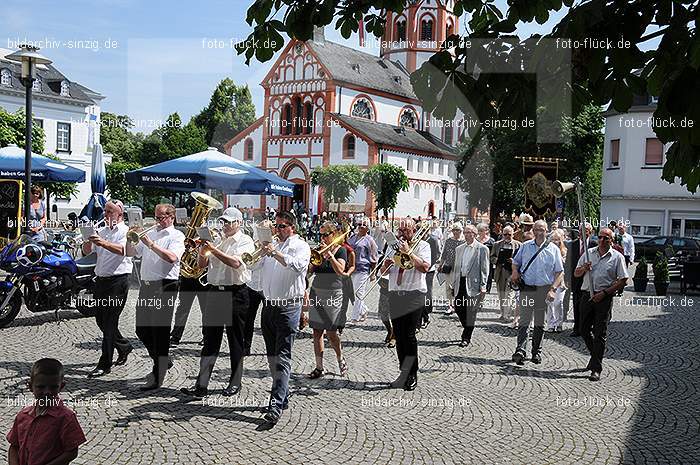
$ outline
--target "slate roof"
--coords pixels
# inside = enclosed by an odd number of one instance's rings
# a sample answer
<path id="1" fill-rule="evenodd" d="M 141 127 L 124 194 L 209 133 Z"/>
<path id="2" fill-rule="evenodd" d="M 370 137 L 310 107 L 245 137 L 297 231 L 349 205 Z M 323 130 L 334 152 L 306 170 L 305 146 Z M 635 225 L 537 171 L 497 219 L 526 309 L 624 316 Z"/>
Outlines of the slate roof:
<path id="1" fill-rule="evenodd" d="M 43 97 L 59 100 L 72 104 L 89 105 L 95 104 L 104 97 L 96 92 L 80 84 L 71 81 L 56 68 L 52 65 L 46 65 L 36 68 L 36 75 L 42 79 L 42 87 L 40 91 L 34 91 L 33 96 L 39 99 Z M 0 91 L 7 93 L 18 94 L 24 95 L 24 88 L 20 81 L 21 73 L 21 64 L 7 59 L 4 56 L 13 52 L 6 49 L 0 49 L 0 69 L 9 69 L 11 73 L 12 83 L 12 87 L 0 86 Z M 69 90 L 70 96 L 60 96 L 61 82 L 65 80 L 69 82 L 70 86 Z"/>
<path id="2" fill-rule="evenodd" d="M 389 124 L 376 122 L 363 118 L 354 117 L 335 113 L 329 113 L 332 117 L 348 125 L 378 144 L 425 152 L 434 153 L 446 156 L 453 157 L 457 155 L 456 150 L 428 132 L 407 127 L 403 128 Z"/>
<path id="3" fill-rule="evenodd" d="M 310 40 L 306 43 L 318 57 L 321 62 L 331 73 L 334 80 L 341 83 L 343 82 L 382 91 L 409 98 L 417 99 L 410 82 L 410 74 L 400 63 L 380 58 L 374 55 L 367 53 L 326 40 Z"/>

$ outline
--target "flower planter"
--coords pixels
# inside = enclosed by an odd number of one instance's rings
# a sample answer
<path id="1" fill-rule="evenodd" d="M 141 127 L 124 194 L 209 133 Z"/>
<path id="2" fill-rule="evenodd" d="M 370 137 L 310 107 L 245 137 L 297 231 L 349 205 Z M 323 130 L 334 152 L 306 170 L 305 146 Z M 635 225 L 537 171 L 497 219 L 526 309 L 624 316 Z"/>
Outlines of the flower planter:
<path id="1" fill-rule="evenodd" d="M 646 292 L 647 287 L 648 283 L 649 280 L 647 279 L 633 278 L 634 287 L 634 291 L 637 292 Z"/>
<path id="2" fill-rule="evenodd" d="M 655 290 L 657 296 L 666 296 L 668 287 L 670 282 L 668 281 L 654 281 Z"/>

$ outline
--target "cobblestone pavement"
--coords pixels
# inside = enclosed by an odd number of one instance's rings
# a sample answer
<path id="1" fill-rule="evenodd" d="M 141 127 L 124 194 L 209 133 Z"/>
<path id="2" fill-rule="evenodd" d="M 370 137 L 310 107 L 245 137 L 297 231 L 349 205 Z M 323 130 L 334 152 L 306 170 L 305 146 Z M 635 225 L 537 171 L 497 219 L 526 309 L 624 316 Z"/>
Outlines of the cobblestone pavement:
<path id="1" fill-rule="evenodd" d="M 303 376 L 313 368 L 312 340 L 308 328 L 295 342 L 291 404 L 274 430 L 262 430 L 259 405 L 266 403 L 270 383 L 260 333 L 256 330 L 252 357 L 247 358 L 242 395 L 232 400 L 218 395 L 229 375 L 227 352 L 222 352 L 210 388 L 215 392 L 203 401 L 188 401 L 178 390 L 191 385 L 198 368 L 199 310 L 194 309 L 182 345 L 173 351 L 175 362 L 161 390 L 142 393 L 134 388 L 150 370 L 149 359 L 134 334 L 134 301 L 137 291 L 132 290 L 121 323 L 122 332 L 137 345 L 127 364 L 99 380 L 85 378 L 99 357 L 100 338 L 94 321 L 69 310 L 59 313 L 64 320 L 56 325 L 51 314 L 29 315 L 25 309 L 11 327 L 0 330 L 0 424 L 4 434 L 9 430 L 22 394 L 30 395 L 24 387 L 32 361 L 44 356 L 58 357 L 67 367 L 65 398 L 71 399 L 88 440 L 74 464 L 322 463 L 445 463 L 449 464 L 550 463 L 699 463 L 700 296 L 694 295 L 692 305 L 676 296 L 660 305 L 629 292 L 616 301 L 602 381 L 593 384 L 586 379 L 587 352 L 581 339 L 569 337 L 568 322 L 563 333 L 545 335 L 543 364 L 518 367 L 509 360 L 515 345 L 515 330 L 498 321 L 492 305 L 480 314 L 470 348 L 457 347 L 460 331 L 457 318 L 436 311 L 429 327 L 419 333 L 420 371 L 417 391 L 390 390 L 387 383 L 397 376 L 396 354 L 382 344 L 385 334 L 375 312 L 362 325 L 347 329 L 343 336 L 350 371 L 346 379 L 333 374 L 310 382 Z M 326 370 L 338 372 L 330 350 L 326 351 Z M 377 294 L 370 296 L 370 308 L 376 309 Z M 0 454 L 7 456 L 7 444 L 3 439 Z"/>

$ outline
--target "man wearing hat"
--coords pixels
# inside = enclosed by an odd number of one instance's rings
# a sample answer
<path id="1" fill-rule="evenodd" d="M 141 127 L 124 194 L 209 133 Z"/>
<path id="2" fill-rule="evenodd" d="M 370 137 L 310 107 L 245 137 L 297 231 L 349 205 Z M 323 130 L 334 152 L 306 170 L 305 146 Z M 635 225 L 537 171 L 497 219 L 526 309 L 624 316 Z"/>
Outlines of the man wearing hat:
<path id="1" fill-rule="evenodd" d="M 199 373 L 194 387 L 180 389 L 183 393 L 197 397 L 207 396 L 209 382 L 221 345 L 224 329 L 227 335 L 231 365 L 231 373 L 228 385 L 223 391 L 224 396 L 236 395 L 241 390 L 244 350 L 244 339 L 245 317 L 248 309 L 249 297 L 246 284 L 251 278 L 251 273 L 241 258 L 244 253 L 254 253 L 255 247 L 253 239 L 242 232 L 243 214 L 234 207 L 228 207 L 218 219 L 222 225 L 223 239 L 217 246 L 208 241 L 203 243 L 198 254 L 198 266 L 203 267 L 208 266 L 207 273 L 208 289 L 203 314 L 203 323 L 204 345 L 201 352 Z"/>
<path id="2" fill-rule="evenodd" d="M 519 229 L 516 231 L 514 233 L 513 239 L 521 243 L 529 239 L 526 239 L 525 234 L 530 231 L 531 231 L 534 223 L 533 218 L 531 215 L 525 213 L 521 213 L 519 220 Z"/>

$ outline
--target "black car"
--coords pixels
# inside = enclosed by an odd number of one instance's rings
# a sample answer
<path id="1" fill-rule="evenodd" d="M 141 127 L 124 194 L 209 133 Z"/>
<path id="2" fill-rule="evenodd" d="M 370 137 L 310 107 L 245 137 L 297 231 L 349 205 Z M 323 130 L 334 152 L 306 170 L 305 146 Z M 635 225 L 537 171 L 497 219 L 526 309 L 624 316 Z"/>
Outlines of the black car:
<path id="1" fill-rule="evenodd" d="M 668 247 L 672 247 L 674 255 L 680 251 L 682 255 L 696 255 L 700 254 L 700 240 L 694 238 L 669 236 L 657 236 L 635 244 L 635 261 L 639 261 L 644 256 L 649 262 L 654 260 L 657 251 L 665 252 Z"/>

